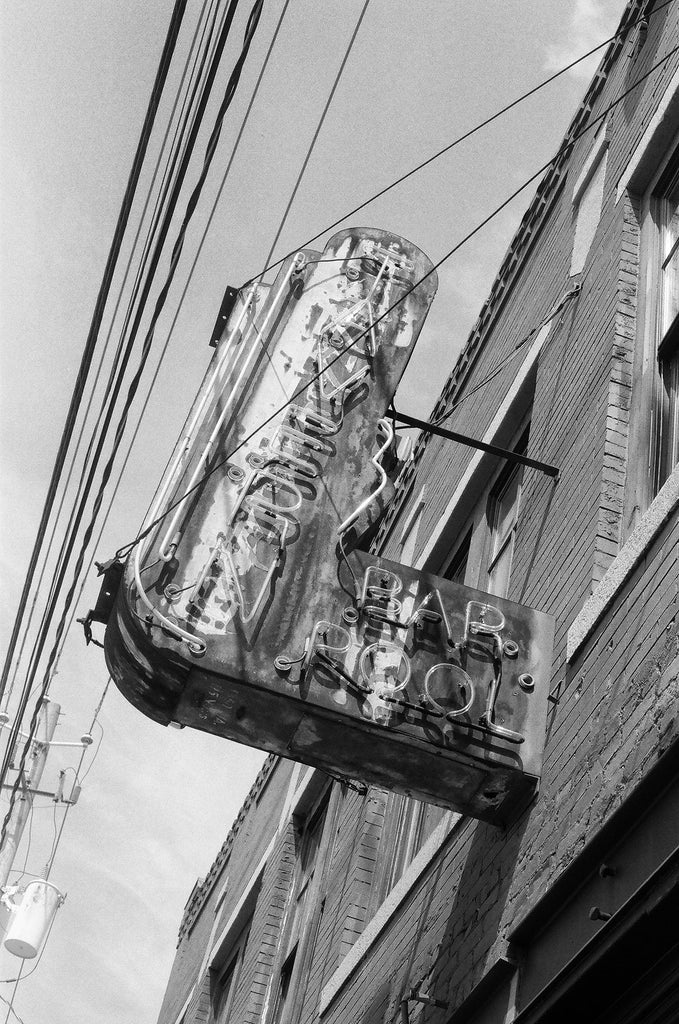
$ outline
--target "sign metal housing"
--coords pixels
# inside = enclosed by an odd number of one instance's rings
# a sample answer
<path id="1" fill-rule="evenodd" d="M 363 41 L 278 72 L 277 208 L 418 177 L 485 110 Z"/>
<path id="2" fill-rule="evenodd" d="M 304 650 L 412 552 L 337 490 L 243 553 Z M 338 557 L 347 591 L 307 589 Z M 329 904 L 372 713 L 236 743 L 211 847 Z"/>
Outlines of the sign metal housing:
<path id="1" fill-rule="evenodd" d="M 372 229 L 348 229 L 335 234 L 322 254 L 305 250 L 286 260 L 270 290 L 253 285 L 237 301 L 192 412 L 186 434 L 176 449 L 147 520 L 158 524 L 131 552 L 106 633 L 106 658 L 115 683 L 135 706 L 157 721 L 195 727 L 315 765 L 339 775 L 375 783 L 494 822 L 503 821 L 533 792 L 541 770 L 552 647 L 552 622 L 546 615 L 357 550 L 358 539 L 376 521 L 394 489 L 391 479 L 398 464 L 393 427 L 385 415 L 437 287 L 428 257 L 402 238 Z"/>

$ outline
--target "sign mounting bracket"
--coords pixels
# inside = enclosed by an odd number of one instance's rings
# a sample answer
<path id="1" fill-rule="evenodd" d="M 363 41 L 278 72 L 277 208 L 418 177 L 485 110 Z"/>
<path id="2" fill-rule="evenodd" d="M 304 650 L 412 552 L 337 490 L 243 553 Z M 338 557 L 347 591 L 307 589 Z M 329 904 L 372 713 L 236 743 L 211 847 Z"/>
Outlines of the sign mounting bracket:
<path id="1" fill-rule="evenodd" d="M 537 470 L 553 478 L 558 478 L 559 472 L 558 467 L 530 458 L 517 452 L 502 448 L 446 429 L 429 422 L 416 418 L 404 413 L 399 412 L 392 406 L 390 412 L 397 423 L 405 426 L 416 427 L 424 432 L 445 438 L 467 446 L 475 448 L 497 456 L 507 461 L 521 464 Z"/>

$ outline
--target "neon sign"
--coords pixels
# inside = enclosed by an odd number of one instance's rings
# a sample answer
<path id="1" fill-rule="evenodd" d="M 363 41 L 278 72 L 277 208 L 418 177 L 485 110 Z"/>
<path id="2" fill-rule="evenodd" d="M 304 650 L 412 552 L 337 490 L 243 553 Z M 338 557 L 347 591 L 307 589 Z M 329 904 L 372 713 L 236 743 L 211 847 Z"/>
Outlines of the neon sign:
<path id="1" fill-rule="evenodd" d="M 306 761 L 340 774 L 381 784 L 498 821 L 532 789 L 540 771 L 551 654 L 551 622 L 539 613 L 357 550 L 358 538 L 375 522 L 393 491 L 392 477 L 398 460 L 393 428 L 385 413 L 411 353 L 437 286 L 427 257 L 407 241 L 384 232 L 353 228 L 335 234 L 322 254 L 304 250 L 285 262 L 270 289 L 253 286 L 239 299 L 147 519 L 162 522 L 132 552 L 106 636 L 106 659 L 117 685 L 136 706 L 159 722 L 193 726 Z"/>

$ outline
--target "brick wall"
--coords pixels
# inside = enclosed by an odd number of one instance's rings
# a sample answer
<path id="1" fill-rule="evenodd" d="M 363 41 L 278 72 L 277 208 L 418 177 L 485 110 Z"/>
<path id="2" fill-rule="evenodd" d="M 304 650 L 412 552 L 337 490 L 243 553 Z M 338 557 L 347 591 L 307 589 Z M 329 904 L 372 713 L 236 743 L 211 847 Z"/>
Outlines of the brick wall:
<path id="1" fill-rule="evenodd" d="M 559 700 L 550 707 L 540 794 L 519 818 L 504 830 L 461 818 L 378 931 L 371 923 L 387 834 L 388 796 L 374 788 L 363 794 L 340 787 L 328 826 L 323 888 L 314 911 L 314 940 L 299 988 L 300 1011 L 293 1024 L 316 1024 L 327 985 L 341 976 L 331 1003 L 322 1005 L 324 1024 L 391 1024 L 406 993 L 416 986 L 448 1008 L 412 1004 L 411 1021 L 441 1023 L 508 954 L 517 923 L 534 911 L 677 738 L 679 683 L 679 525 L 672 515 L 652 541 L 571 663 L 566 662 L 566 637 L 573 620 L 607 572 L 626 538 L 625 497 L 635 466 L 628 464 L 628 446 L 633 397 L 640 257 L 640 206 L 634 194 L 617 198 L 618 183 L 679 62 L 677 54 L 606 116 L 608 155 L 601 214 L 579 282 L 582 287 L 552 322 L 536 369 L 528 455 L 560 467 L 558 483 L 533 470 L 525 470 L 509 597 L 556 616 L 552 693 Z M 188 904 L 176 961 L 159 1021 L 171 1024 L 192 992 L 186 1024 L 209 1019 L 209 983 L 205 952 L 238 904 L 255 865 L 273 839 L 254 908 L 251 936 L 231 1020 L 267 1024 L 280 964 L 278 944 L 290 889 L 295 852 L 292 825 L 279 817 L 293 774 L 288 761 L 272 762 L 260 798 L 252 797 L 211 871 Z M 508 359 L 503 369 L 450 417 L 450 428 L 479 438 L 487 430 L 518 371 L 530 343 L 516 350 L 573 284 L 570 267 L 574 228 L 573 192 L 593 147 L 594 131 L 578 140 L 542 184 L 505 260 L 492 295 L 435 409 L 438 416 Z M 402 480 L 404 498 L 377 538 L 385 555 L 395 555 L 398 529 L 425 485 L 426 499 L 414 559 L 441 525 L 441 519 L 469 463 L 470 450 L 433 437 L 419 445 L 417 459 Z M 571 136 L 653 65 L 679 39 L 679 2 L 651 18 L 645 45 L 636 53 L 636 32 L 612 48 L 571 127 Z M 230 883 L 215 926 L 215 903 L 226 875 Z M 625 17 L 633 17 L 641 5 L 631 4 Z"/>

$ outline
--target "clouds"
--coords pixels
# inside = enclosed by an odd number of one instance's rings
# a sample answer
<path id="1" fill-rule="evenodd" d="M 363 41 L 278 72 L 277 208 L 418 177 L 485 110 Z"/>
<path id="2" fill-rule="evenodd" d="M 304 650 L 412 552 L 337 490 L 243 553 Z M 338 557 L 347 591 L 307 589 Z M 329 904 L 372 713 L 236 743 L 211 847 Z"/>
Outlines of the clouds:
<path id="1" fill-rule="evenodd" d="M 615 32 L 626 4 L 627 0 L 575 0 L 572 11 L 569 24 L 563 29 L 561 37 L 558 41 L 547 46 L 544 64 L 546 72 L 554 73 L 607 39 Z M 596 69 L 606 49 L 602 48 L 589 58 L 575 66 L 568 74 L 585 84 L 589 81 Z"/>

